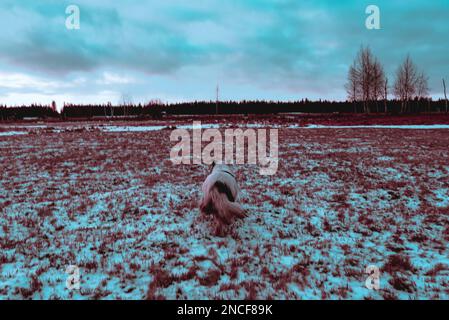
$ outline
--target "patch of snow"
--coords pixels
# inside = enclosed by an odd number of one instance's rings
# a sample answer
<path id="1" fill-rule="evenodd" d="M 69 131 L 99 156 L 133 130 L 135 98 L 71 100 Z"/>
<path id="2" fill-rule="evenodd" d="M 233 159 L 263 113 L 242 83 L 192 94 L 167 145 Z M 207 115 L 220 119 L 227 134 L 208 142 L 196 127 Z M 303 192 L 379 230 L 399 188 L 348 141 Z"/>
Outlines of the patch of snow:
<path id="1" fill-rule="evenodd" d="M 22 131 L 9 131 L 5 132 L 0 132 L 0 136 L 10 136 L 23 135 L 28 134 L 28 132 Z"/>
<path id="2" fill-rule="evenodd" d="M 167 127 L 165 126 L 106 126 L 104 127 L 100 127 L 101 130 L 107 132 L 143 132 L 158 131 L 163 129 Z"/>
<path id="3" fill-rule="evenodd" d="M 98 128 L 105 132 L 144 132 L 159 131 L 165 129 L 190 129 L 195 128 L 196 130 L 200 126 L 193 126 L 193 124 L 186 124 L 188 125 L 170 126 L 162 126 L 158 125 L 146 126 L 102 126 Z M 219 124 L 209 124 L 201 124 L 201 129 L 221 128 Z"/>
<path id="4" fill-rule="evenodd" d="M 447 188 L 442 188 L 434 191 L 435 197 L 437 201 L 435 201 L 435 205 L 438 207 L 443 207 L 441 208 L 449 207 L 449 189 Z"/>
<path id="5" fill-rule="evenodd" d="M 47 125 L 16 125 L 12 126 L 0 126 L 3 128 L 18 128 L 35 129 L 42 129 L 47 128 Z"/>

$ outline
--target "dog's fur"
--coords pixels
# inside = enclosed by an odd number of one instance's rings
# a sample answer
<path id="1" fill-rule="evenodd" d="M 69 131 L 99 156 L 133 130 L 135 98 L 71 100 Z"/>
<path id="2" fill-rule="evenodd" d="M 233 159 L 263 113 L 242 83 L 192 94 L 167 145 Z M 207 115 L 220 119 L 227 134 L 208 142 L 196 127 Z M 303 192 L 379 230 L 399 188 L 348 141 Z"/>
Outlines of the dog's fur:
<path id="1" fill-rule="evenodd" d="M 204 182 L 202 187 L 203 197 L 200 203 L 200 208 L 201 212 L 208 215 L 212 214 L 214 217 L 217 224 L 217 227 L 215 231 L 217 235 L 223 236 L 225 226 L 232 224 L 235 218 L 244 218 L 246 214 L 242 207 L 236 202 L 238 197 L 239 189 L 234 174 L 228 166 L 221 164 L 214 165 L 211 173 Z"/>

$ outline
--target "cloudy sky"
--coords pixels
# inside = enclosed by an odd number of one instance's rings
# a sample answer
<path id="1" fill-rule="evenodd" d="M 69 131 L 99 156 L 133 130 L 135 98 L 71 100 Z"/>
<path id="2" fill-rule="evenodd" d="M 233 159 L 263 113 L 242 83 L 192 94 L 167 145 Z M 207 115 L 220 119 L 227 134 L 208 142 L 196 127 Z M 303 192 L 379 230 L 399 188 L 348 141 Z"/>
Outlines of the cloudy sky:
<path id="1" fill-rule="evenodd" d="M 118 102 L 125 96 L 137 103 L 157 98 L 167 101 L 198 100 L 214 99 L 216 84 L 220 85 L 221 99 L 256 99 L 295 100 L 307 97 L 311 99 L 345 99 L 344 85 L 348 67 L 361 45 L 368 45 L 384 64 L 387 74 L 393 80 L 396 68 L 407 53 L 429 77 L 432 97 L 442 96 L 441 77 L 449 78 L 449 0 L 411 0 L 405 1 L 377 0 L 372 1 L 356 0 L 155 0 L 140 1 L 82 0 L 67 1 L 61 0 L 1 0 L 0 8 L 0 103 L 13 105 L 33 102 L 48 103 L 55 99 L 60 106 L 65 101 L 81 103 L 94 102 Z M 365 26 L 365 8 L 373 3 L 380 8 L 381 30 L 368 30 Z M 68 30 L 65 25 L 67 15 L 65 11 L 69 4 L 76 4 L 80 10 L 80 30 Z"/>

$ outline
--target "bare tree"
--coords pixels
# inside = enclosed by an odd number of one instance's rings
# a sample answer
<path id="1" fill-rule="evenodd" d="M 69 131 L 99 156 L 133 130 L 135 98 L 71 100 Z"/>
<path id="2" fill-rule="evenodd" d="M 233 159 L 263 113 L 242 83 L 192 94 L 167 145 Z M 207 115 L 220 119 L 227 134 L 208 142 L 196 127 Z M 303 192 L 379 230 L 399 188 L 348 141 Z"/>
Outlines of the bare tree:
<path id="1" fill-rule="evenodd" d="M 361 47 L 361 48 L 353 64 L 350 68 L 348 74 L 348 81 L 346 85 L 346 89 L 348 94 L 348 98 L 352 101 L 356 101 L 358 100 L 363 102 L 363 112 L 370 112 L 370 102 L 375 102 L 377 107 L 379 97 L 383 97 L 385 78 L 385 74 L 382 65 L 373 55 L 369 47 Z"/>
<path id="2" fill-rule="evenodd" d="M 401 100 L 401 112 L 405 112 L 408 111 L 409 100 L 412 99 L 416 92 L 417 88 L 417 83 L 418 79 L 417 70 L 409 55 L 408 55 L 402 64 L 398 69 L 396 75 L 396 81 L 394 85 L 394 93 L 397 98 Z"/>
<path id="3" fill-rule="evenodd" d="M 353 102 L 354 108 L 354 112 L 357 112 L 356 103 L 357 103 L 358 95 L 358 87 L 359 75 L 355 62 L 350 68 L 348 72 L 348 81 L 346 85 L 345 86 L 349 101 Z"/>
<path id="4" fill-rule="evenodd" d="M 384 88 L 384 96 L 383 94 L 384 102 L 384 113 L 387 113 L 388 109 L 387 110 L 388 93 L 388 79 L 389 78 L 385 77 Z"/>
<path id="5" fill-rule="evenodd" d="M 129 112 L 129 108 L 132 107 L 133 103 L 133 101 L 131 95 L 127 93 L 123 93 L 121 97 L 121 102 L 120 102 L 123 108 L 123 116 L 127 116 Z"/>
<path id="6" fill-rule="evenodd" d="M 427 98 L 429 94 L 428 77 L 423 73 L 425 72 L 421 72 L 418 76 L 417 78 L 416 89 L 416 93 L 418 98 Z"/>
<path id="7" fill-rule="evenodd" d="M 372 74 L 373 66 L 372 68 L 374 58 L 369 47 L 365 48 L 362 47 L 359 53 L 359 59 L 358 57 L 359 63 L 360 71 L 360 77 L 359 82 L 361 87 L 361 91 L 364 110 L 365 114 L 369 112 L 369 105 L 370 95 L 372 80 Z"/>
<path id="8" fill-rule="evenodd" d="M 448 110 L 448 101 L 446 91 L 446 86 L 445 79 L 441 80 L 443 81 L 443 85 L 445 100 L 445 111 L 447 114 Z"/>
<path id="9" fill-rule="evenodd" d="M 418 112 L 422 101 L 428 99 L 429 92 L 428 79 L 427 75 L 423 72 L 420 72 L 417 78 L 416 87 L 416 96 L 418 100 Z"/>
<path id="10" fill-rule="evenodd" d="M 111 102 L 109 101 L 108 100 L 107 106 L 109 109 L 109 114 L 112 118 L 114 115 L 114 109 Z"/>
<path id="11" fill-rule="evenodd" d="M 370 96 L 370 100 L 375 102 L 376 108 L 376 112 L 378 112 L 378 100 L 384 96 L 385 76 L 383 68 L 376 58 L 372 67 L 373 69 L 372 76 L 372 85 L 371 83 L 372 89 L 371 87 L 372 92 Z"/>

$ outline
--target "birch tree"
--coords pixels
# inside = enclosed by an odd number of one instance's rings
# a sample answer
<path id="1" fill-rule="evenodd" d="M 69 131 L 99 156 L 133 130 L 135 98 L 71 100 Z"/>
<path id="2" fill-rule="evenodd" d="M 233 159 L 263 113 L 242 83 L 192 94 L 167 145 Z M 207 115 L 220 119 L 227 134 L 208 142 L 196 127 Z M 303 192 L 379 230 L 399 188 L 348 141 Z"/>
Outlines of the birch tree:
<path id="1" fill-rule="evenodd" d="M 348 98 L 348 100 L 352 102 L 354 106 L 354 112 L 357 112 L 356 104 L 359 96 L 359 91 L 358 93 L 359 88 L 358 86 L 359 76 L 357 68 L 355 64 L 352 64 L 348 72 L 348 81 L 346 85 L 345 86 Z"/>
<path id="2" fill-rule="evenodd" d="M 424 100 L 428 99 L 429 93 L 428 77 L 427 76 L 424 72 L 419 73 L 419 74 L 417 78 L 416 89 L 416 96 L 418 100 L 418 112 L 420 108 L 421 110 L 421 102 Z"/>
<path id="3" fill-rule="evenodd" d="M 409 107 L 409 102 L 415 94 L 417 90 L 418 75 L 416 66 L 408 55 L 402 64 L 401 64 L 396 73 L 396 80 L 394 86 L 394 94 L 397 98 L 401 100 L 401 113 L 408 111 Z"/>
<path id="4" fill-rule="evenodd" d="M 348 81 L 346 85 L 346 90 L 350 101 L 362 101 L 363 109 L 364 112 L 370 112 L 370 103 L 375 102 L 377 107 L 379 98 L 382 98 L 384 94 L 385 81 L 386 79 L 383 67 L 376 57 L 372 53 L 369 47 L 362 47 L 358 53 L 354 62 L 351 66 L 348 73 Z"/>

